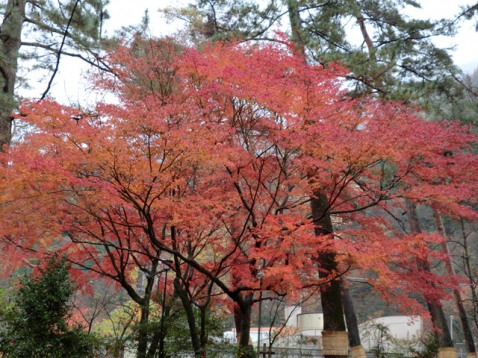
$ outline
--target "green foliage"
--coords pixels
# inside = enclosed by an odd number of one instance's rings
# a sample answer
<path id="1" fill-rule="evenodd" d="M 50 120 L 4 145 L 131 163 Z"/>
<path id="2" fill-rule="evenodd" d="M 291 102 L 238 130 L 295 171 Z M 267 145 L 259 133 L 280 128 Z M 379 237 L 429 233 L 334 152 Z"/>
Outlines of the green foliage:
<path id="1" fill-rule="evenodd" d="M 187 21 L 190 38 L 195 42 L 200 42 L 209 39 L 215 40 L 234 37 L 233 36 L 247 39 L 252 38 L 265 37 L 269 31 L 281 17 L 280 12 L 281 9 L 280 2 L 275 0 L 270 1 L 265 5 L 259 5 L 257 1 L 251 0 L 239 0 L 235 1 L 223 0 L 199 0 L 194 4 L 190 4 L 186 7 L 182 8 L 166 8 L 162 10 L 168 18 L 178 18 Z"/>
<path id="2" fill-rule="evenodd" d="M 45 269 L 39 269 L 40 275 L 33 274 L 29 277 L 21 280 L 21 286 L 13 295 L 13 305 L 8 306 L 4 313 L 0 336 L 0 350 L 5 357 L 26 358 L 84 358 L 97 356 L 98 350 L 100 346 L 99 341 L 95 336 L 86 333 L 81 326 L 69 326 L 70 309 L 68 305 L 68 300 L 74 292 L 74 285 L 69 277 L 68 266 L 64 258 L 54 257 L 47 262 Z"/>
<path id="3" fill-rule="evenodd" d="M 423 106 L 425 110 L 427 110 L 429 116 L 433 119 L 443 119 L 458 120 L 464 124 L 470 124 L 476 127 L 478 115 L 478 94 L 477 71 L 473 75 L 464 77 L 461 81 L 464 86 L 459 86 L 451 84 L 446 91 L 442 91 L 424 101 Z"/>
<path id="4" fill-rule="evenodd" d="M 392 343 L 393 338 L 388 327 L 378 322 L 372 320 L 366 322 L 365 327 L 362 333 L 362 339 L 371 343 L 370 352 L 373 353 L 373 357 L 381 358 L 385 352 L 390 352 L 390 347 Z"/>
<path id="5" fill-rule="evenodd" d="M 148 341 L 151 345 L 155 341 L 157 345 L 157 352 L 159 352 L 159 341 L 161 338 L 161 328 L 164 328 L 165 356 L 170 356 L 179 352 L 187 353 L 194 352 L 190 337 L 190 331 L 185 312 L 180 306 L 175 306 L 171 309 L 167 309 L 163 318 L 160 307 L 154 304 L 151 308 L 151 316 L 146 326 L 138 322 L 132 322 L 129 334 L 124 337 L 122 344 L 132 350 L 136 349 L 139 334 L 148 333 Z M 223 322 L 224 319 L 215 315 L 211 311 L 206 314 L 204 327 L 206 332 L 208 357 L 221 356 L 222 353 L 232 352 L 236 347 L 227 346 L 222 343 L 222 335 L 225 328 Z M 199 323 L 200 319 L 199 311 L 195 310 L 197 323 Z M 161 325 L 161 319 L 164 319 L 164 325 Z"/>
<path id="6" fill-rule="evenodd" d="M 475 28 L 477 32 L 478 30 L 478 2 L 476 3 L 464 6 L 461 7 L 462 12 L 459 16 L 458 18 L 462 17 L 468 20 L 476 21 L 475 22 Z"/>
<path id="7" fill-rule="evenodd" d="M 433 358 L 438 357 L 438 349 L 439 349 L 437 340 L 435 334 L 431 333 L 428 333 L 422 337 L 421 342 L 422 343 L 424 348 L 421 350 L 416 349 L 412 347 L 410 349 L 411 352 L 414 358 Z"/>

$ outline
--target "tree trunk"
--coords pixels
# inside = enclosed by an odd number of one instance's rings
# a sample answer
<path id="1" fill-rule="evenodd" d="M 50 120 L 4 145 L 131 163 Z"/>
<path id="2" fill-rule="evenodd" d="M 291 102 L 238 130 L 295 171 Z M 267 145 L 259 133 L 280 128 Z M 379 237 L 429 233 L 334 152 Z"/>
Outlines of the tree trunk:
<path id="1" fill-rule="evenodd" d="M 240 294 L 234 305 L 234 317 L 237 335 L 238 344 L 239 350 L 239 358 L 255 358 L 253 347 L 250 343 L 250 327 L 253 298 L 252 294 L 248 294 L 245 296 Z"/>
<path id="2" fill-rule="evenodd" d="M 154 279 L 157 273 L 158 261 L 153 261 L 151 269 L 147 276 L 146 285 L 144 289 L 145 292 L 143 298 L 139 303 L 141 308 L 141 314 L 138 332 L 138 341 L 137 358 L 146 358 L 152 353 L 154 354 L 156 352 L 148 352 L 148 343 L 150 332 L 149 322 L 150 308 L 151 296 L 153 291 L 154 285 Z"/>
<path id="3" fill-rule="evenodd" d="M 430 313 L 438 344 L 439 350 L 439 358 L 451 357 L 454 353 L 454 348 L 449 329 L 442 307 L 439 303 L 433 302 L 426 294 L 424 298 L 427 304 L 427 307 Z M 414 233 L 422 233 L 415 204 L 410 199 L 406 199 L 406 203 L 407 215 L 409 219 L 411 231 Z M 419 260 L 417 264 L 425 271 L 430 271 L 430 268 L 427 262 Z M 433 285 L 430 281 L 428 284 Z"/>
<path id="4" fill-rule="evenodd" d="M 305 41 L 304 36 L 302 30 L 302 25 L 299 10 L 299 6 L 297 0 L 287 0 L 287 6 L 289 15 L 289 19 L 291 28 L 291 33 L 292 35 L 291 40 L 295 43 L 295 47 L 299 55 L 303 56 L 305 60 Z"/>
<path id="5" fill-rule="evenodd" d="M 476 349 L 471 329 L 466 312 L 463 304 L 463 300 L 459 289 L 455 289 L 453 290 L 456 303 L 459 313 L 461 323 L 467 348 L 469 353 L 475 353 L 476 357 Z M 441 216 L 438 212 L 434 210 L 433 213 L 434 223 L 438 234 L 445 239 L 441 245 L 442 251 L 448 255 L 450 254 L 446 240 L 446 234 L 443 224 Z M 455 275 L 455 271 L 450 256 L 445 261 L 446 270 L 449 275 Z"/>
<path id="6" fill-rule="evenodd" d="M 0 151 L 5 145 L 9 145 L 11 140 L 11 128 L 12 118 L 11 114 L 15 108 L 15 102 L 14 95 L 18 62 L 19 52 L 21 45 L 21 35 L 23 23 L 25 19 L 26 0 L 8 0 L 2 25 L 0 28 L 0 37 L 3 53 L 0 53 L 0 71 L 2 91 L 0 97 Z"/>
<path id="7" fill-rule="evenodd" d="M 348 349 L 347 336 L 344 318 L 340 278 L 332 280 L 329 284 L 323 286 L 321 290 L 321 302 L 323 313 L 324 325 L 324 329 L 322 333 L 323 353 L 325 358 L 339 358 L 348 356 Z M 333 233 L 333 228 L 331 218 L 328 212 L 328 202 L 326 194 L 316 191 L 311 199 L 311 209 L 313 221 L 315 228 L 315 235 L 319 238 Z M 287 5 L 291 27 L 292 39 L 296 44 L 297 54 L 305 58 L 305 39 L 302 30 L 302 24 L 297 0 L 287 0 Z M 334 251 L 318 253 L 319 277 L 326 279 L 338 272 L 338 266 L 335 259 L 336 255 Z"/>
<path id="8" fill-rule="evenodd" d="M 175 290 L 181 300 L 187 318 L 190 336 L 192 345 L 195 353 L 195 357 L 203 357 L 203 351 L 194 314 L 193 308 L 186 291 L 181 287 L 180 274 L 176 272 L 176 277 L 174 283 Z"/>
<path id="9" fill-rule="evenodd" d="M 348 334 L 349 345 L 351 349 L 351 354 L 352 358 L 366 358 L 365 352 L 361 344 L 360 336 L 358 327 L 358 323 L 353 303 L 348 289 L 346 285 L 342 279 L 341 284 L 342 294 L 344 311 Z"/>
<path id="10" fill-rule="evenodd" d="M 478 295 L 476 289 L 478 287 L 478 283 L 476 281 L 476 277 L 475 270 L 470 261 L 472 258 L 469 252 L 468 235 L 465 230 L 465 224 L 463 219 L 461 217 L 460 221 L 461 231 L 463 242 L 463 251 L 462 256 L 464 267 L 464 272 L 470 283 L 470 287 L 472 307 L 471 307 L 473 314 L 472 318 L 474 322 L 476 328 L 478 328 Z"/>
<path id="11" fill-rule="evenodd" d="M 141 306 L 141 315 L 139 324 L 140 324 L 138 332 L 138 341 L 137 358 L 147 358 L 148 340 L 148 334 L 149 312 L 149 300 L 145 300 Z"/>
<path id="12" fill-rule="evenodd" d="M 207 339 L 208 335 L 207 334 L 206 319 L 207 321 L 207 313 L 206 306 L 201 306 L 200 309 L 200 344 L 201 348 L 199 352 L 198 351 L 200 357 L 206 357 L 206 353 Z"/>
<path id="13" fill-rule="evenodd" d="M 323 353 L 325 358 L 339 358 L 348 356 L 348 349 L 347 336 L 344 318 L 340 278 L 335 278 L 328 284 L 323 286 L 321 290 L 321 303 L 323 312 L 324 326 L 324 331 L 322 332 L 323 342 Z M 331 219 L 328 213 L 328 203 L 327 196 L 322 193 L 315 193 L 315 195 L 311 200 L 311 208 L 312 216 L 315 227 L 315 235 L 319 238 L 333 233 L 333 228 Z M 335 252 L 318 252 L 319 278 L 329 279 L 338 272 L 338 266 L 335 257 Z M 343 345 L 345 337 L 345 348 Z M 341 348 L 336 349 L 337 345 Z"/>

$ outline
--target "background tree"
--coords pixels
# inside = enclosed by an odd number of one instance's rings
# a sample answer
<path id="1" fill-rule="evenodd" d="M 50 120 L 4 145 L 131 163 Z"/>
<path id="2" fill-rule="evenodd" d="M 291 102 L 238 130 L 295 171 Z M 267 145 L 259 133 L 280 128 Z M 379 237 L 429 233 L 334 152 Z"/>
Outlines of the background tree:
<path id="1" fill-rule="evenodd" d="M 455 23 L 451 20 L 423 20 L 411 19 L 404 14 L 404 7 L 420 7 L 419 2 L 398 0 L 384 2 L 345 0 L 325 1 L 319 0 L 305 1 L 289 0 L 282 2 L 271 0 L 261 7 L 254 1 L 213 1 L 199 0 L 195 3 L 180 9 L 169 8 L 164 11 L 169 16 L 184 19 L 193 38 L 202 40 L 236 36 L 245 40 L 260 40 L 275 41 L 272 32 L 289 20 L 290 27 L 288 32 L 292 41 L 304 43 L 309 60 L 326 65 L 332 62 L 340 61 L 350 71 L 345 76 L 350 82 L 350 94 L 355 95 L 374 92 L 383 97 L 406 101 L 411 101 L 428 96 L 437 89 L 445 90 L 451 86 L 454 81 L 451 75 L 459 73 L 447 51 L 434 45 L 432 39 L 437 35 L 452 36 Z M 361 38 L 360 42 L 356 42 L 356 38 Z"/>

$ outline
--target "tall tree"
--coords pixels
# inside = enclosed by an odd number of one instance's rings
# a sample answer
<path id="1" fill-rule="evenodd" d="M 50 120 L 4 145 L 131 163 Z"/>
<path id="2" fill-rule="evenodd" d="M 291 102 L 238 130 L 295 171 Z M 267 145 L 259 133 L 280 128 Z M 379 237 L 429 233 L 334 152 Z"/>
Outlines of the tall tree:
<path id="1" fill-rule="evenodd" d="M 0 85 L 2 89 L 0 96 L 0 147 L 10 144 L 11 134 L 12 113 L 16 107 L 16 92 L 19 86 L 19 62 L 21 58 L 35 59 L 34 67 L 42 67 L 51 71 L 51 77 L 57 72 L 61 56 L 66 55 L 80 58 L 92 64 L 98 64 L 95 52 L 99 49 L 102 23 L 108 17 L 104 7 L 108 4 L 108 0 L 72 0 L 58 1 L 44 0 L 40 1 L 26 0 L 9 0 L 0 6 L 0 15 L 2 19 L 0 27 Z M 43 90 L 43 96 L 49 91 L 51 80 Z"/>
<path id="2" fill-rule="evenodd" d="M 418 2 L 404 1 L 313 1 L 301 2 L 294 0 L 285 0 L 282 7 L 276 2 L 272 1 L 265 7 L 261 9 L 252 2 L 199 1 L 185 9 L 168 10 L 169 14 L 179 16 L 189 22 L 191 31 L 197 33 L 203 31 L 198 24 L 207 23 L 215 38 L 235 36 L 248 40 L 274 40 L 266 35 L 274 22 L 288 14 L 291 38 L 298 46 L 297 50 L 304 55 L 308 55 L 310 61 L 315 61 L 325 65 L 334 61 L 341 61 L 350 71 L 346 76 L 351 82 L 352 86 L 349 95 L 360 96 L 366 93 L 375 92 L 383 98 L 393 98 L 407 102 L 420 100 L 425 109 L 436 111 L 453 110 L 462 116 L 470 113 L 473 119 L 476 93 L 460 79 L 459 72 L 452 62 L 449 55 L 445 50 L 437 48 L 431 41 L 432 37 L 438 35 L 452 35 L 454 22 L 442 20 L 436 21 L 425 21 L 406 18 L 402 11 L 405 6 L 419 7 Z M 251 12 L 246 19 L 256 18 L 256 21 L 236 21 L 234 15 L 247 8 Z M 435 106 L 432 98 L 447 96 L 448 100 L 445 105 Z M 355 45 L 351 40 L 353 31 L 362 38 L 361 45 Z M 317 193 L 315 201 L 323 198 L 324 204 L 314 206 L 326 208 L 326 193 Z M 471 16 L 476 9 L 472 6 L 464 11 L 464 16 Z M 315 215 L 323 218 L 322 226 L 327 228 L 324 212 Z M 347 22 L 354 22 L 355 26 L 343 26 Z M 463 99 L 462 94 L 469 97 L 472 99 Z M 207 18 L 207 22 L 200 21 Z"/>

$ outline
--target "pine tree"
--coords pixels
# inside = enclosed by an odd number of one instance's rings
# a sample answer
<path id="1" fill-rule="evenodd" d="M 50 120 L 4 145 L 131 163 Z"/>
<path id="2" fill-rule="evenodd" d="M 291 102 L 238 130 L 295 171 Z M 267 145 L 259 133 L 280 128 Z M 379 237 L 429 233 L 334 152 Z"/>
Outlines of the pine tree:
<path id="1" fill-rule="evenodd" d="M 40 276 L 33 274 L 28 278 L 21 280 L 22 285 L 14 296 L 14 306 L 6 316 L 1 328 L 0 341 L 0 350 L 5 357 L 26 358 L 41 358 L 45 357 L 58 358 L 79 358 L 94 357 L 98 346 L 98 340 L 84 331 L 81 326 L 70 327 L 68 322 L 70 314 L 70 309 L 68 301 L 74 292 L 74 284 L 69 277 L 68 266 L 64 258 L 54 257 L 47 262 L 45 269 L 39 269 Z"/>
<path id="2" fill-rule="evenodd" d="M 12 111 L 16 108 L 16 91 L 19 84 L 18 72 L 20 58 L 31 59 L 35 61 L 34 67 L 45 68 L 55 73 L 60 60 L 60 55 L 67 55 L 79 57 L 92 64 L 95 64 L 95 49 L 99 48 L 102 22 L 108 17 L 104 7 L 108 4 L 108 0 L 88 0 L 84 1 L 74 0 L 53 1 L 49 0 L 34 1 L 30 0 L 8 0 L 5 5 L 0 5 L 0 16 L 3 20 L 0 26 L 0 147 L 10 144 L 11 136 Z M 48 90 L 48 85 L 45 89 L 45 95 Z"/>

